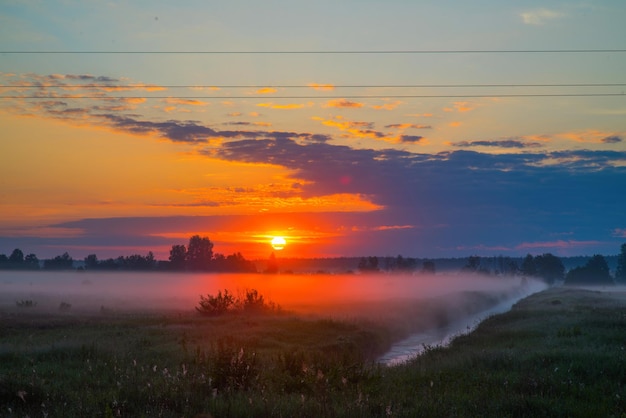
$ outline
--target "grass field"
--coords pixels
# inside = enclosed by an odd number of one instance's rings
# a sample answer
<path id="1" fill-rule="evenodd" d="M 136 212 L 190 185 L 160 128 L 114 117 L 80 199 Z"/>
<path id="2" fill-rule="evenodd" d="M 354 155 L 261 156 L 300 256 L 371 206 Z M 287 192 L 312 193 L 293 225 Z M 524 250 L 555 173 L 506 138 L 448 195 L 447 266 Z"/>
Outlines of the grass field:
<path id="1" fill-rule="evenodd" d="M 436 416 L 551 417 L 626 416 L 626 293 L 553 288 L 524 299 L 508 313 L 486 319 L 472 334 L 458 337 L 448 348 L 429 347 L 423 355 L 403 365 L 390 368 L 378 365 L 373 361 L 408 329 L 370 320 L 343 320 L 278 313 L 248 315 L 240 313 L 208 318 L 189 312 L 161 314 L 107 312 L 79 315 L 69 312 L 43 313 L 32 306 L 21 306 L 0 315 L 0 416 L 178 417 L 323 416 Z"/>

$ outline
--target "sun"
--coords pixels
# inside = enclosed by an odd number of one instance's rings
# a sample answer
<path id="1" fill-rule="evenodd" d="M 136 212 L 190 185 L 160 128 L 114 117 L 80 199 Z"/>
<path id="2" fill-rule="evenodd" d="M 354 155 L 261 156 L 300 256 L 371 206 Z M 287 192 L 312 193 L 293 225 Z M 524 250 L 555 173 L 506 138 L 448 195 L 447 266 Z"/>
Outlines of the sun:
<path id="1" fill-rule="evenodd" d="M 281 250 L 285 247 L 286 243 L 286 241 L 284 237 L 280 236 L 275 236 L 271 241 L 271 246 L 272 246 L 274 250 Z"/>

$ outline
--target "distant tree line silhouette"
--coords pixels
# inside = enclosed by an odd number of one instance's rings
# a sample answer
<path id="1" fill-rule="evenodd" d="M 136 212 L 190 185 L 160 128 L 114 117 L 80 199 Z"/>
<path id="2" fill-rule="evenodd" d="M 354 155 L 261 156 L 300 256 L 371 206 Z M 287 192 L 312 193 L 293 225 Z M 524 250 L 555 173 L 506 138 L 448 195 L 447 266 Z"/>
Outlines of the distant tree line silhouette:
<path id="1" fill-rule="evenodd" d="M 614 277 L 610 276 L 610 270 L 605 258 L 601 255 L 595 255 L 586 261 L 585 265 L 572 268 L 567 272 L 560 258 L 549 253 L 535 256 L 528 254 L 523 259 L 503 256 L 489 257 L 469 256 L 460 271 L 467 273 L 477 273 L 487 275 L 520 275 L 542 279 L 549 284 L 561 282 L 567 285 L 609 285 L 616 282 L 622 284 L 626 283 L 626 243 L 621 245 Z M 176 244 L 171 247 L 168 260 L 156 260 L 151 250 L 146 256 L 137 254 L 99 260 L 96 254 L 90 254 L 83 259 L 83 265 L 79 269 L 95 271 L 193 271 L 230 272 L 258 272 L 255 263 L 245 259 L 241 253 L 237 252 L 227 256 L 213 251 L 214 245 L 207 236 L 193 235 L 187 245 Z M 434 260 L 423 259 L 421 269 L 418 259 L 399 255 L 395 257 L 381 257 L 371 256 L 359 258 L 356 267 L 358 271 L 366 273 L 386 272 L 391 273 L 436 273 L 436 268 Z M 25 254 L 17 247 L 10 255 L 0 254 L 0 270 L 70 270 L 75 268 L 75 260 L 66 252 L 51 259 L 39 260 L 35 254 Z M 279 273 L 279 266 L 275 254 L 271 253 L 264 273 Z"/>
<path id="2" fill-rule="evenodd" d="M 256 272 L 256 267 L 254 263 L 244 258 L 242 254 L 238 252 L 227 256 L 213 252 L 213 244 L 208 237 L 202 237 L 195 235 L 190 238 L 188 245 L 173 245 L 170 251 L 169 261 L 157 261 L 151 251 L 145 256 L 137 254 L 101 260 L 93 253 L 84 258 L 84 265 L 78 269 L 94 271 L 203 271 L 230 272 Z M 26 255 L 19 249 L 14 249 L 10 256 L 0 254 L 0 270 L 69 270 L 74 269 L 74 259 L 66 252 L 51 259 L 45 259 L 42 264 L 35 254 Z"/>

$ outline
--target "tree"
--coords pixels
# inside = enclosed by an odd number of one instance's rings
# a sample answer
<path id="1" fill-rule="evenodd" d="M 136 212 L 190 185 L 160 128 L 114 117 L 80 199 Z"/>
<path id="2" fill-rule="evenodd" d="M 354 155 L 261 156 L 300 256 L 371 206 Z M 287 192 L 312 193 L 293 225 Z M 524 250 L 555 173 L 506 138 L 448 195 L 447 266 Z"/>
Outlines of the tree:
<path id="1" fill-rule="evenodd" d="M 270 274 L 274 274 L 278 273 L 279 269 L 278 263 L 275 255 L 273 251 L 270 255 L 265 272 L 266 273 Z"/>
<path id="2" fill-rule="evenodd" d="M 575 268 L 569 271 L 566 276 L 565 283 L 567 285 L 609 285 L 614 284 L 609 272 L 609 267 L 604 257 L 600 255 L 594 255 L 584 266 Z"/>
<path id="3" fill-rule="evenodd" d="M 527 254 L 527 255 L 524 259 L 521 266 L 521 273 L 525 276 L 535 276 L 537 273 L 537 269 L 535 261 L 532 255 L 531 254 Z"/>
<path id="4" fill-rule="evenodd" d="M 169 258 L 170 262 L 170 267 L 175 270 L 183 270 L 186 265 L 186 257 L 187 251 L 185 245 L 173 245 L 171 249 Z"/>
<path id="5" fill-rule="evenodd" d="M 469 256 L 466 264 L 462 269 L 462 271 L 467 272 L 478 272 L 481 262 L 481 257 L 479 256 Z"/>
<path id="6" fill-rule="evenodd" d="M 619 255 L 618 254 L 617 265 L 615 275 L 615 280 L 621 282 L 626 282 L 626 243 L 621 245 L 621 251 Z"/>
<path id="7" fill-rule="evenodd" d="M 15 248 L 9 257 L 9 261 L 12 265 L 13 268 L 21 268 L 24 261 L 24 255 L 22 251 L 18 248 Z"/>
<path id="8" fill-rule="evenodd" d="M 422 273 L 435 274 L 436 270 L 435 264 L 434 261 L 430 260 L 424 260 L 423 263 L 422 269 Z"/>
<path id="9" fill-rule="evenodd" d="M 98 269 L 99 267 L 99 262 L 97 258 L 96 254 L 91 254 L 84 258 L 85 269 L 91 270 L 94 269 Z"/>
<path id="10" fill-rule="evenodd" d="M 56 270 L 73 269 L 73 260 L 71 256 L 66 252 L 63 255 L 57 256 L 53 259 L 49 259 L 44 261 L 44 269 Z"/>
<path id="11" fill-rule="evenodd" d="M 207 270 L 210 268 L 213 255 L 213 244 L 208 237 L 200 237 L 199 235 L 195 235 L 190 238 L 187 250 L 186 263 L 188 268 L 192 270 Z"/>
<path id="12" fill-rule="evenodd" d="M 563 264 L 559 258 L 549 253 L 548 253 L 535 257 L 536 275 L 544 280 L 547 284 L 553 284 L 555 281 L 563 279 L 565 270 Z"/>
<path id="13" fill-rule="evenodd" d="M 35 254 L 32 253 L 27 255 L 24 259 L 24 268 L 32 270 L 38 270 L 39 268 L 39 260 Z"/>
<path id="14" fill-rule="evenodd" d="M 374 256 L 370 256 L 368 257 L 362 257 L 359 262 L 357 267 L 360 271 L 369 272 L 378 272 L 379 270 L 379 262 L 378 257 Z"/>

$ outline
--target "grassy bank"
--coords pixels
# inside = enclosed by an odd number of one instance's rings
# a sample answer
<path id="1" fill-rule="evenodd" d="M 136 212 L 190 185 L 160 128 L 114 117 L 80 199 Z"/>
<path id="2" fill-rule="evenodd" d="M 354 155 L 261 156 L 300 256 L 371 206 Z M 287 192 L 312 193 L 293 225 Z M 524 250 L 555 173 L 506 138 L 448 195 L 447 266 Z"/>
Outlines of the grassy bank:
<path id="1" fill-rule="evenodd" d="M 43 314 L 25 307 L 0 315 L 0 416 L 118 416 L 175 417 L 208 414 L 216 416 L 499 416 L 624 416 L 626 409 L 626 301 L 623 295 L 557 288 L 537 294 L 519 303 L 511 312 L 488 319 L 473 334 L 457 338 L 449 348 L 432 348 L 414 361 L 391 369 L 374 365 L 372 360 L 400 336 L 399 331 L 382 323 L 300 317 L 288 314 L 254 315 L 239 314 L 208 318 L 189 313 L 169 314 L 122 314 L 76 315 L 68 313 Z"/>

